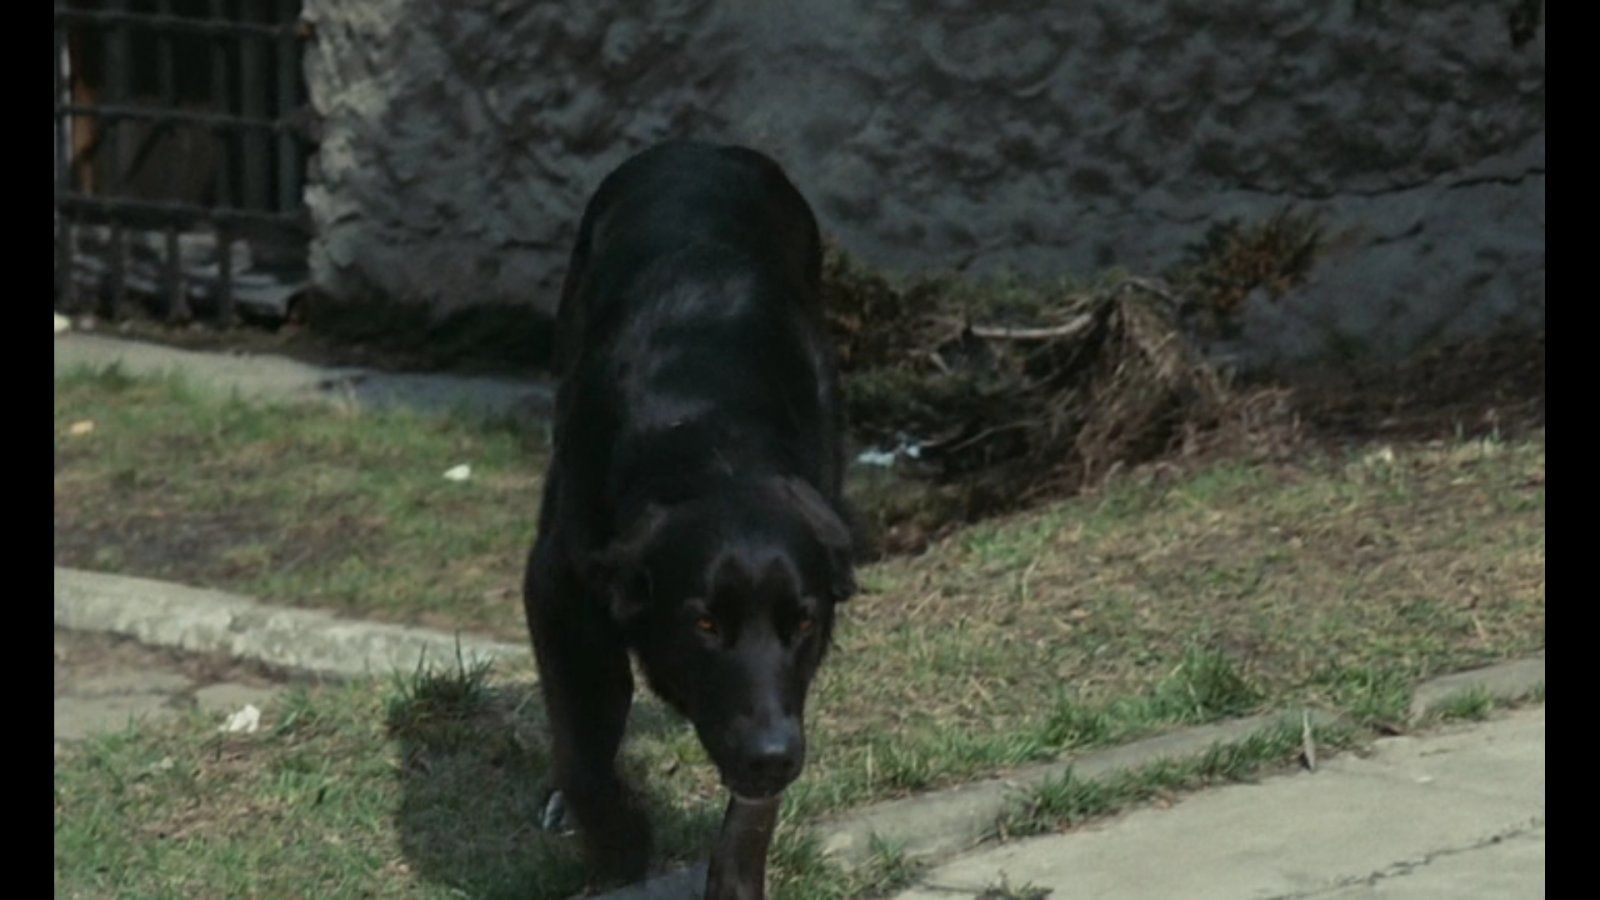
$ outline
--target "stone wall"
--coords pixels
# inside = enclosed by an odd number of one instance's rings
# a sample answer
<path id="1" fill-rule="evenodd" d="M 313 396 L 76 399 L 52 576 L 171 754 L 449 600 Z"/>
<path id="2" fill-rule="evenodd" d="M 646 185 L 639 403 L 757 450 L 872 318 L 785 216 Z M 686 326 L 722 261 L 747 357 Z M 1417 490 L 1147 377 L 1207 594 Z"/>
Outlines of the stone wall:
<path id="1" fill-rule="evenodd" d="M 316 223 L 313 277 L 330 296 L 426 306 L 438 313 L 506 302 L 551 308 L 582 204 L 609 168 L 652 141 L 682 135 L 744 142 L 778 157 L 813 204 L 825 230 L 868 261 L 891 270 L 951 269 L 1084 274 L 1112 265 L 1152 273 L 1173 262 L 1216 221 L 1263 219 L 1287 205 L 1321 213 L 1344 240 L 1293 296 L 1250 304 L 1243 343 L 1229 350 L 1255 359 L 1341 352 L 1394 354 L 1429 339 L 1479 332 L 1509 318 L 1542 326 L 1544 279 L 1544 29 L 1517 30 L 1507 20 L 1526 0 L 1168 0 L 1055 3 L 1038 0 L 790 0 L 543 3 L 511 0 L 305 0 L 305 16 L 314 28 L 306 69 L 322 136 L 306 196 Z"/>

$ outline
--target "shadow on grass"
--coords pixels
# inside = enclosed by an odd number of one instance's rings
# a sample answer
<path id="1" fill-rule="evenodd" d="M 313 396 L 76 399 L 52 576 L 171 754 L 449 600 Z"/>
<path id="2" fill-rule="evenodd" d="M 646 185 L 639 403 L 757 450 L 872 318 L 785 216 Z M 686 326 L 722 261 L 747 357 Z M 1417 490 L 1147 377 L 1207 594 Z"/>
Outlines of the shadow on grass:
<path id="1" fill-rule="evenodd" d="M 395 822 L 406 864 L 422 879 L 476 897 L 567 898 L 585 889 L 585 882 L 577 834 L 548 832 L 541 827 L 544 807 L 552 788 L 548 734 L 542 700 L 533 684 L 488 685 L 486 668 L 419 674 L 399 683 L 388 707 L 387 726 L 398 747 L 401 796 Z M 656 793 L 633 772 L 631 781 L 646 793 L 657 845 L 656 869 L 705 854 L 717 826 L 717 811 L 709 808 L 684 809 Z M 663 735 L 682 726 L 660 703 L 639 698 L 630 721 L 630 740 Z"/>

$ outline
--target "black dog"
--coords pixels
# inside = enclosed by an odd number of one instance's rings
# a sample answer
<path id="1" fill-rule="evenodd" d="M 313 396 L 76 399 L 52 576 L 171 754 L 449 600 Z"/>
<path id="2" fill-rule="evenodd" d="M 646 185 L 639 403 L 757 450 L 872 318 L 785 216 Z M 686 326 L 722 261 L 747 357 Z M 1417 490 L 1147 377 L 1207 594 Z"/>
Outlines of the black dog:
<path id="1" fill-rule="evenodd" d="M 525 583 L 525 605 L 552 728 L 556 782 L 580 827 L 592 881 L 635 880 L 645 873 L 651 845 L 645 815 L 619 778 L 614 764 L 633 692 L 628 653 L 635 654 L 651 688 L 691 721 L 728 789 L 745 799 L 774 798 L 800 773 L 805 753 L 803 718 L 808 688 L 829 644 L 836 604 L 852 594 L 851 537 L 840 492 L 843 454 L 836 376 L 821 320 L 819 232 L 811 209 L 774 161 L 747 148 L 672 141 L 634 156 L 605 179 L 585 210 L 561 296 L 556 337 L 558 393 L 554 452 Z"/>

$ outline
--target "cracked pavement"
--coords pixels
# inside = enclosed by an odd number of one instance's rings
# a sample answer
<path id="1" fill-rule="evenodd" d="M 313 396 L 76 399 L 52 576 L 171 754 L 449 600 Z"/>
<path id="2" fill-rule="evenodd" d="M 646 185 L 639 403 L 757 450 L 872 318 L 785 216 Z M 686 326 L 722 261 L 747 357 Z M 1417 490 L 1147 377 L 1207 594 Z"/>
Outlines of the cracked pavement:
<path id="1" fill-rule="evenodd" d="M 247 704 L 261 705 L 280 691 L 285 679 L 260 666 L 215 655 L 144 646 L 124 637 L 68 631 L 57 627 L 54 640 L 54 730 L 56 754 L 62 753 L 64 744 L 94 735 L 120 731 L 137 721 L 154 722 L 175 719 L 194 709 L 215 717 L 218 722 Z"/>
<path id="2" fill-rule="evenodd" d="M 1023 888 L 1047 889 L 1051 898 L 1272 898 L 1496 898 L 1544 896 L 1544 705 L 1540 703 L 1477 723 L 1449 726 L 1428 734 L 1382 739 L 1365 755 L 1346 754 L 1327 761 L 1314 772 L 1284 775 L 1185 795 L 1169 808 L 1147 807 L 1067 833 L 1034 838 L 985 849 L 932 869 L 899 900 L 949 900 L 962 897 L 1033 896 Z M 1016 894 L 993 893 L 1003 883 Z"/>

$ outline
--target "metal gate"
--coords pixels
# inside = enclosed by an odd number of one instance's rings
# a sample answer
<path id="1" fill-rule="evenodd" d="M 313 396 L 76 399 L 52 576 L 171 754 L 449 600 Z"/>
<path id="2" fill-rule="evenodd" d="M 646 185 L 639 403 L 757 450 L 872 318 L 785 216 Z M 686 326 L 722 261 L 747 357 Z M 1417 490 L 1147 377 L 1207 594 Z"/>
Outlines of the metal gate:
<path id="1" fill-rule="evenodd" d="M 55 5 L 55 302 L 58 309 L 119 317 L 143 308 L 179 322 L 202 316 L 229 325 L 241 311 L 282 315 L 305 280 L 308 221 L 302 197 L 310 124 L 301 61 L 300 0 L 58 0 Z"/>

